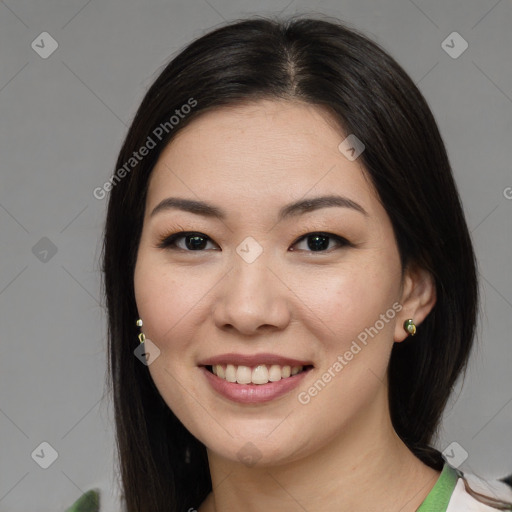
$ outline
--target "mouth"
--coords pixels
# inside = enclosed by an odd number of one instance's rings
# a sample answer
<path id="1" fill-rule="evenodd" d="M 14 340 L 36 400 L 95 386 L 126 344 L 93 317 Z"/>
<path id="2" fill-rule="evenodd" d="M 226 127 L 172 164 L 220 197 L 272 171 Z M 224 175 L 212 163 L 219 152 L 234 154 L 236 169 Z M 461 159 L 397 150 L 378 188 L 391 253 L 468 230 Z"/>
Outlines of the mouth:
<path id="1" fill-rule="evenodd" d="M 279 365 L 275 364 L 257 364 L 253 366 L 237 365 L 228 363 L 210 364 L 203 364 L 198 367 L 204 376 L 206 382 L 215 393 L 232 402 L 249 405 L 256 405 L 266 403 L 287 396 L 303 382 L 314 367 L 308 364 L 293 366 L 284 364 L 283 366 Z"/>
<path id="2" fill-rule="evenodd" d="M 289 379 L 297 375 L 305 373 L 312 369 L 314 365 L 300 365 L 296 366 L 272 364 L 258 364 L 254 366 L 239 365 L 233 364 L 216 364 L 214 365 L 202 365 L 208 372 L 223 380 L 233 384 L 246 385 L 263 385 Z"/>

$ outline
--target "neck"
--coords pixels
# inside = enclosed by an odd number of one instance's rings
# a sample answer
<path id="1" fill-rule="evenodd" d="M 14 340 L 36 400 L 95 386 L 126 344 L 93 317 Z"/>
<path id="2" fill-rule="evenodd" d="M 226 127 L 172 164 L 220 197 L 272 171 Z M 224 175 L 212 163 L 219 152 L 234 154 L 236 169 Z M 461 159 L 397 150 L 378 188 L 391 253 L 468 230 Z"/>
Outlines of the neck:
<path id="1" fill-rule="evenodd" d="M 213 491 L 200 508 L 200 512 L 232 512 L 242 510 L 249 512 L 268 510 L 318 510 L 342 512 L 377 510 L 384 512 L 415 512 L 432 488 L 440 473 L 427 466 L 414 456 L 397 435 L 391 424 L 386 395 L 358 418 L 353 419 L 339 434 L 320 449 L 303 458 L 285 464 L 262 467 L 248 467 L 238 462 L 226 459 L 208 450 Z"/>

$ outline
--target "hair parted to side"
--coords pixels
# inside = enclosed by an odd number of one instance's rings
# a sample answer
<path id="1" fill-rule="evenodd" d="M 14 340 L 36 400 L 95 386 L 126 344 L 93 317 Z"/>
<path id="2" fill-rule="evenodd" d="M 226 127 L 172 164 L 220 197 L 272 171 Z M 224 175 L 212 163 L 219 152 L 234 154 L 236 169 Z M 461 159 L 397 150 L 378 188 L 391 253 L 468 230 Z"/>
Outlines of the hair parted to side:
<path id="1" fill-rule="evenodd" d="M 117 161 L 117 169 L 123 166 L 161 124 L 192 99 L 197 103 L 111 191 L 105 228 L 102 265 L 108 320 L 109 354 L 108 384 L 113 393 L 117 446 L 126 512 L 180 511 L 199 506 L 212 488 L 205 446 L 189 433 L 164 402 L 152 380 L 148 369 L 132 353 L 138 345 L 133 277 L 144 212 L 148 180 L 161 151 L 180 130 L 209 109 L 262 99 L 276 99 L 305 102 L 326 108 L 340 123 L 340 141 L 349 134 L 355 134 L 367 147 L 359 157 L 392 222 L 403 267 L 417 264 L 432 272 L 437 290 L 436 306 L 420 326 L 413 341 L 394 344 L 389 369 L 389 401 L 393 427 L 412 452 L 431 467 L 441 470 L 444 458 L 431 446 L 444 408 L 458 375 L 464 370 L 473 344 L 477 310 L 477 282 L 474 252 L 443 141 L 431 111 L 417 87 L 397 62 L 375 43 L 336 20 L 298 17 L 282 20 L 256 17 L 227 24 L 192 42 L 166 66 L 146 94 L 129 129 Z"/>

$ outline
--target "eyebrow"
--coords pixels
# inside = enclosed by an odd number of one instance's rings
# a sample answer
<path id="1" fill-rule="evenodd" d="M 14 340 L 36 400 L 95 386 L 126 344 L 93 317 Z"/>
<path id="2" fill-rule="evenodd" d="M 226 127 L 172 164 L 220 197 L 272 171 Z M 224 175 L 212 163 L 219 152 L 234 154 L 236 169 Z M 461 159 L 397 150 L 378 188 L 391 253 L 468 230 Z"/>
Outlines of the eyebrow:
<path id="1" fill-rule="evenodd" d="M 281 208 L 278 215 L 278 221 L 279 221 L 319 209 L 329 207 L 338 207 L 349 208 L 368 216 L 368 214 L 364 208 L 354 201 L 346 197 L 337 195 L 329 195 L 301 200 L 287 205 Z M 226 212 L 220 208 L 206 202 L 174 197 L 168 197 L 160 202 L 151 212 L 150 217 L 154 217 L 157 213 L 173 209 L 177 209 L 189 212 L 197 215 L 224 220 L 227 216 Z"/>

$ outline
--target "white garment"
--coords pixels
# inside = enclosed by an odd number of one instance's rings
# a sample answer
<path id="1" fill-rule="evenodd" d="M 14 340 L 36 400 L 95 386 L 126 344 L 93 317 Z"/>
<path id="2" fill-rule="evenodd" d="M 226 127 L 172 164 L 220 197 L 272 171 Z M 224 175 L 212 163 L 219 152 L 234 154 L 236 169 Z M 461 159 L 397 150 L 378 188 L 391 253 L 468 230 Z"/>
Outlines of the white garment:
<path id="1" fill-rule="evenodd" d="M 458 478 L 457 483 L 450 500 L 446 512 L 497 512 L 498 509 L 489 506 L 477 500 L 466 491 L 464 482 L 462 478 Z M 487 481 L 473 475 L 464 473 L 471 489 L 487 496 L 507 501 L 512 503 L 512 489 L 505 483 L 497 480 Z"/>

